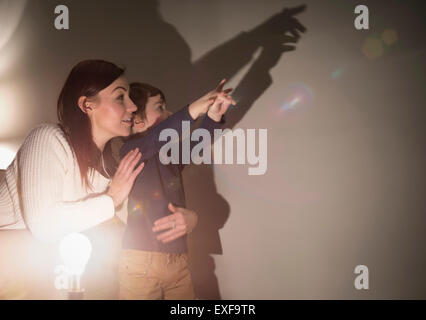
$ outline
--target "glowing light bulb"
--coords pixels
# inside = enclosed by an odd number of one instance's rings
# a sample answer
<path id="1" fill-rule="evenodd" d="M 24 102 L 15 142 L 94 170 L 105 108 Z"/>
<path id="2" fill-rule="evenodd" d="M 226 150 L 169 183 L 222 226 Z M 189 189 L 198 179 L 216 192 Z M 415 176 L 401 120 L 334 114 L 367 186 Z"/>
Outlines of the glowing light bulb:
<path id="1" fill-rule="evenodd" d="M 91 254 L 92 248 L 90 241 L 87 237 L 79 233 L 71 233 L 63 238 L 60 244 L 60 251 L 61 257 L 64 263 L 68 270 L 71 275 L 80 276 L 84 271 Z"/>

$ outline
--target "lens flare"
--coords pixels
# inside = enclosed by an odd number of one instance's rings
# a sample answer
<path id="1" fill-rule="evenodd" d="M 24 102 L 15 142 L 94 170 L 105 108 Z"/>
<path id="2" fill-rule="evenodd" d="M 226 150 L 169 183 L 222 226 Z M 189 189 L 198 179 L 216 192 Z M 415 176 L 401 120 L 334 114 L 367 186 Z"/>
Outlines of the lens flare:
<path id="1" fill-rule="evenodd" d="M 297 108 L 305 108 L 311 106 L 313 100 L 313 96 L 312 91 L 306 84 L 300 83 L 296 83 L 291 85 L 284 91 L 284 95 L 285 99 L 283 105 L 282 103 L 280 111 L 286 111 Z"/>

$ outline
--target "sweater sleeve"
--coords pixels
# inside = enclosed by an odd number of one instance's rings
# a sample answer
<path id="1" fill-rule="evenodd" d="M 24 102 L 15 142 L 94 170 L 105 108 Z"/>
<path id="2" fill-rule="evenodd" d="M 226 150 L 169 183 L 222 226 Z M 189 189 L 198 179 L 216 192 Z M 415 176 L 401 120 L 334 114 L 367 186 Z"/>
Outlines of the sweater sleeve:
<path id="1" fill-rule="evenodd" d="M 127 140 L 123 146 L 120 151 L 120 157 L 122 158 L 130 151 L 138 147 L 142 155 L 140 162 L 150 158 L 159 152 L 162 146 L 166 144 L 166 141 L 160 141 L 159 137 L 162 130 L 167 129 L 173 129 L 177 131 L 180 135 L 182 131 L 183 122 L 188 120 L 191 126 L 194 122 L 194 121 L 190 115 L 188 109 L 188 105 L 179 111 L 171 115 L 166 119 L 155 126 L 149 130 L 147 134 L 141 137 L 137 137 Z"/>
<path id="2" fill-rule="evenodd" d="M 20 180 L 20 196 L 21 208 L 24 220 L 28 228 L 36 238 L 45 241 L 54 241 L 71 232 L 79 232 L 97 225 L 113 217 L 114 213 L 114 207 L 112 199 L 105 194 L 89 194 L 83 199 L 76 201 L 66 201 L 62 200 L 63 185 L 67 171 L 72 169 L 76 164 L 66 140 L 60 136 L 59 128 L 52 126 L 45 126 L 36 129 L 27 137 L 18 155 L 18 164 Z"/>

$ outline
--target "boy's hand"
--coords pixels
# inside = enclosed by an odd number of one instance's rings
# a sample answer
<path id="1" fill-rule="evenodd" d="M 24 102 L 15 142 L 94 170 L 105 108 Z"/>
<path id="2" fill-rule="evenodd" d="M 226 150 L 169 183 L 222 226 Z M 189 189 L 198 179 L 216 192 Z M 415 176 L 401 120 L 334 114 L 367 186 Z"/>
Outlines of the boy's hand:
<path id="1" fill-rule="evenodd" d="M 154 222 L 153 232 L 156 232 L 169 229 L 169 230 L 162 233 L 157 236 L 157 240 L 167 243 L 172 241 L 183 236 L 183 235 L 188 234 L 194 229 L 198 221 L 198 216 L 194 211 L 183 208 L 173 206 L 170 202 L 168 208 L 173 213 L 165 217 L 159 219 Z"/>
<path id="2" fill-rule="evenodd" d="M 236 103 L 232 98 L 232 97 L 224 92 L 221 92 L 216 98 L 216 99 L 213 104 L 210 108 L 207 114 L 209 118 L 217 122 L 220 122 L 222 117 L 226 112 L 231 104 L 235 105 Z"/>
<path id="3" fill-rule="evenodd" d="M 223 79 L 215 90 L 209 92 L 205 95 L 194 102 L 189 106 L 188 110 L 191 116 L 194 120 L 198 118 L 201 114 L 206 114 L 209 109 L 209 108 L 213 103 L 218 95 L 222 93 L 227 94 L 229 93 L 234 89 L 230 88 L 223 90 L 223 86 L 225 85 L 227 79 Z"/>

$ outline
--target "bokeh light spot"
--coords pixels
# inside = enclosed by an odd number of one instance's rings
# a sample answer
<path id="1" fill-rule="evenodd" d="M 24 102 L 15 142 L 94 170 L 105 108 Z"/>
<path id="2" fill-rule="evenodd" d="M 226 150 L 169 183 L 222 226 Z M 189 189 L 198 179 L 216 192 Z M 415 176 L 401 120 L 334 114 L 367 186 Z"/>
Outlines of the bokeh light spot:
<path id="1" fill-rule="evenodd" d="M 384 52 L 384 50 L 382 40 L 370 37 L 365 40 L 363 45 L 362 48 L 362 53 L 369 59 L 373 60 L 378 58 L 382 56 Z"/>
<path id="2" fill-rule="evenodd" d="M 331 77 L 333 80 L 337 79 L 341 77 L 344 71 L 344 69 L 343 68 L 340 68 L 336 69 L 336 70 L 332 72 Z"/>
<path id="3" fill-rule="evenodd" d="M 382 34 L 381 38 L 386 45 L 391 45 L 396 43 L 398 39 L 398 36 L 396 31 L 392 29 L 386 29 Z"/>
<path id="4" fill-rule="evenodd" d="M 154 201 L 155 200 L 159 200 L 160 198 L 160 193 L 158 191 L 154 191 L 153 194 Z"/>
<path id="5" fill-rule="evenodd" d="M 142 209 L 140 204 L 138 203 L 133 207 L 132 212 L 136 212 L 141 210 Z"/>

